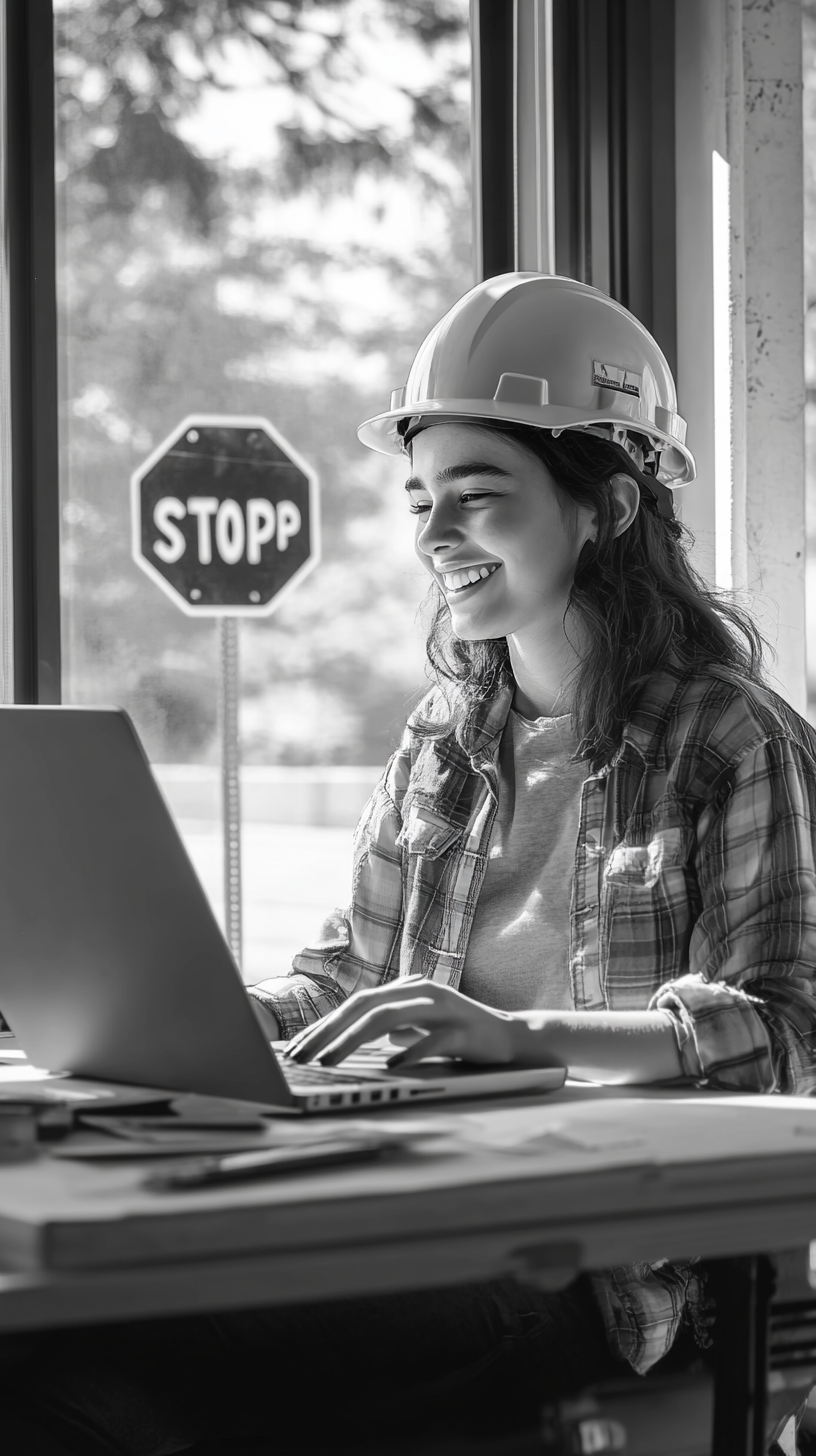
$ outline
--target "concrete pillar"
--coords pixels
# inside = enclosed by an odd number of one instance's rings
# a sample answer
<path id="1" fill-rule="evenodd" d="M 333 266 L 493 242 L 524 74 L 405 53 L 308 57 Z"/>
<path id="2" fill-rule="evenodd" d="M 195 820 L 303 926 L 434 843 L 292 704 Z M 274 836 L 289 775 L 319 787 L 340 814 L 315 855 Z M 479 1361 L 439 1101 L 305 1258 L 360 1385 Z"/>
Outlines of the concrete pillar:
<path id="1" fill-rule="evenodd" d="M 677 30 L 678 387 L 681 410 L 689 419 L 689 442 L 697 457 L 700 479 L 682 493 L 681 515 L 698 537 L 694 563 L 709 582 L 736 587 L 779 656 L 770 666 L 772 682 L 800 713 L 806 709 L 805 632 L 805 545 L 802 80 L 801 7 L 797 0 L 685 0 L 676 6 Z M 730 181 L 730 392 L 730 413 L 718 385 L 716 361 L 716 190 L 727 174 Z M 716 446 L 730 436 L 730 472 L 725 470 Z M 728 166 L 717 173 L 716 151 Z"/>
<path id="2" fill-rule="evenodd" d="M 748 584 L 755 575 L 759 602 L 778 625 L 776 673 L 791 704 L 804 713 L 806 704 L 805 611 L 804 318 L 802 62 L 802 18 L 799 0 L 742 0 L 745 287 L 743 332 L 745 355 L 745 524 Z"/>

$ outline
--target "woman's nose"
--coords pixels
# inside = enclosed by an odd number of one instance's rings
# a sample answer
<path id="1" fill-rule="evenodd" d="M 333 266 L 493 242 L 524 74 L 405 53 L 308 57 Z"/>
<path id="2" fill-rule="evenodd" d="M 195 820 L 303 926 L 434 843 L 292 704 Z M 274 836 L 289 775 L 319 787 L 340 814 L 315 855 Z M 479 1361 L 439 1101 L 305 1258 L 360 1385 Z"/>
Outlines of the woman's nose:
<path id="1" fill-rule="evenodd" d="M 447 548 L 458 543 L 463 537 L 463 532 L 456 523 L 451 511 L 441 503 L 434 505 L 426 517 L 423 524 L 416 537 L 416 548 L 426 556 L 432 556 L 435 550 Z"/>

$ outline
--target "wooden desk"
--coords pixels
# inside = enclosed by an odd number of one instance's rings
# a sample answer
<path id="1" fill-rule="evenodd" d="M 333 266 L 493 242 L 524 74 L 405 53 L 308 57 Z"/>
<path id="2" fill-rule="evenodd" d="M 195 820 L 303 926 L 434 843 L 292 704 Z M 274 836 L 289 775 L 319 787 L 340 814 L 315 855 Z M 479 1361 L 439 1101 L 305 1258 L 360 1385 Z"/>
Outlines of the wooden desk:
<path id="1" fill-rule="evenodd" d="M 284 1303 L 482 1280 L 508 1272 L 555 1289 L 577 1272 L 635 1260 L 726 1256 L 734 1278 L 721 1321 L 728 1357 L 716 1370 L 713 1441 L 718 1456 L 760 1456 L 763 1442 L 769 1287 L 760 1254 L 801 1248 L 816 1238 L 816 1104 L 814 1100 L 570 1086 L 537 1101 L 507 1100 L 368 1114 L 373 1122 L 409 1120 L 443 1136 L 417 1136 L 414 1152 L 392 1163 L 343 1168 L 178 1195 L 158 1194 L 140 1186 L 145 1164 L 95 1164 L 44 1159 L 0 1168 L 0 1330 L 11 1330 Z"/>
<path id="2" fill-rule="evenodd" d="M 451 1105 L 370 1115 L 446 1127 L 445 1137 L 418 1138 L 416 1152 L 389 1163 L 307 1173 L 179 1195 L 153 1192 L 140 1187 L 143 1165 L 69 1163 L 48 1159 L 2 1167 L 0 1181 L 0 1329 L 60 1325 L 136 1316 L 288 1302 L 479 1280 L 510 1271 L 557 1288 L 579 1271 L 635 1260 L 749 1254 L 801 1247 L 816 1237 L 816 1100 L 569 1088 L 540 1100 Z"/>

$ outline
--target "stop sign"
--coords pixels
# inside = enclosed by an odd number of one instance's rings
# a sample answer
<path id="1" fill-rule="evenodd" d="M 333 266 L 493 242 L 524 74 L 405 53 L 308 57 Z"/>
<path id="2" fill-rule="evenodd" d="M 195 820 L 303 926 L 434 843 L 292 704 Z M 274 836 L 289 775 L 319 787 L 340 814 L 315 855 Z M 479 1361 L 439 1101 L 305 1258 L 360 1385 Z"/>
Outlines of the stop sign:
<path id="1" fill-rule="evenodd" d="M 274 610 L 319 561 L 318 481 L 315 473 L 269 422 L 259 417 L 188 416 L 133 474 L 131 482 L 133 559 L 186 614 L 200 616 L 267 615 Z"/>

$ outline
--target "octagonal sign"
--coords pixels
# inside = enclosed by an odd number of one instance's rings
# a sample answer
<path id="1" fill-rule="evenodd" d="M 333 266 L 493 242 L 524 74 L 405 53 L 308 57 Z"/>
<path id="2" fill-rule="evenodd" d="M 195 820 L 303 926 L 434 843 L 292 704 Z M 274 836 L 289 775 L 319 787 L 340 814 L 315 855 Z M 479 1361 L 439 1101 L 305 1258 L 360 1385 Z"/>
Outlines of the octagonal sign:
<path id="1" fill-rule="evenodd" d="M 320 555 L 318 481 L 314 471 L 266 419 L 251 417 L 198 415 L 186 417 L 131 477 L 132 553 L 136 563 L 187 614 L 197 616 L 251 616 L 271 614 L 317 564 Z"/>

